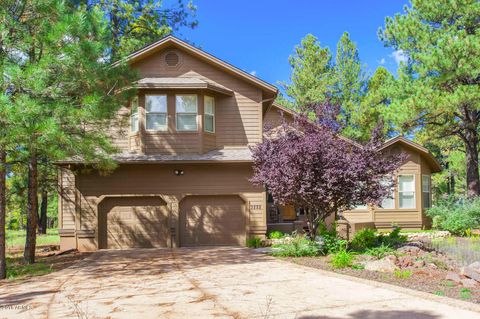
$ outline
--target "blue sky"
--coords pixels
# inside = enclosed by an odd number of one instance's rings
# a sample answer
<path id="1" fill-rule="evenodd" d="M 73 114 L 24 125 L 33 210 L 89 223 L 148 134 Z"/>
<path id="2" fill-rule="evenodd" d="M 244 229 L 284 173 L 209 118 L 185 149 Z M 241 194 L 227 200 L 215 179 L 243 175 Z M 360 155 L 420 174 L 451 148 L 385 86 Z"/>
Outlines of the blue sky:
<path id="1" fill-rule="evenodd" d="M 402 12 L 407 0 L 364 0 L 360 1 L 292 0 L 246 0 L 242 1 L 218 0 L 193 0 L 198 8 L 197 15 L 199 22 L 198 27 L 192 30 L 181 30 L 180 37 L 189 40 L 206 51 L 246 71 L 254 74 L 267 82 L 278 85 L 278 81 L 288 81 L 290 74 L 288 59 L 294 48 L 306 34 L 311 33 L 318 38 L 322 46 L 328 46 L 334 54 L 337 42 L 344 31 L 348 31 L 359 48 L 360 58 L 369 72 L 373 72 L 378 66 L 383 65 L 395 74 L 397 66 L 393 49 L 387 48 L 378 40 L 377 33 L 378 28 L 384 25 L 385 16 L 392 16 L 398 12 Z"/>

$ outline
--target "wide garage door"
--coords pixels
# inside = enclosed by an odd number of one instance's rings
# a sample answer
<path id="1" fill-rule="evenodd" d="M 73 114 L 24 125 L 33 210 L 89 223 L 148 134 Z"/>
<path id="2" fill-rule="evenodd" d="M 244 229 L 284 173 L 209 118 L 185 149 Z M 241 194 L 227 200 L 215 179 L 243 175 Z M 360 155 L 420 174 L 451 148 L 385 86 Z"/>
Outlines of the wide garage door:
<path id="1" fill-rule="evenodd" d="M 140 247 L 167 247 L 168 237 L 168 213 L 166 204 L 160 197 L 120 197 L 118 198 L 107 198 L 99 205 L 99 247 L 113 249 Z"/>
<path id="2" fill-rule="evenodd" d="M 246 223 L 245 205 L 242 199 L 237 196 L 191 196 L 181 200 L 180 221 L 180 246 L 192 246 L 245 245 Z"/>

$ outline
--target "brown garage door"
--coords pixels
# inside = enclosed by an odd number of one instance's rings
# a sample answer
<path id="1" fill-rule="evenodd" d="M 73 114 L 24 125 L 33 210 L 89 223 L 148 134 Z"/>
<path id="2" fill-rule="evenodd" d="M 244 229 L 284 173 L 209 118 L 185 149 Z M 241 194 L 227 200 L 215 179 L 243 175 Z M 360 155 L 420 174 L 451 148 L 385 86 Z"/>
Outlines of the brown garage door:
<path id="1" fill-rule="evenodd" d="M 113 249 L 140 247 L 167 247 L 168 235 L 168 213 L 166 204 L 160 197 L 123 197 L 119 198 L 108 198 L 103 201 L 99 208 L 99 247 Z"/>
<path id="2" fill-rule="evenodd" d="M 190 196 L 181 201 L 180 222 L 180 246 L 235 245 L 245 245 L 246 223 L 246 218 L 244 204 L 243 200 L 237 196 Z"/>

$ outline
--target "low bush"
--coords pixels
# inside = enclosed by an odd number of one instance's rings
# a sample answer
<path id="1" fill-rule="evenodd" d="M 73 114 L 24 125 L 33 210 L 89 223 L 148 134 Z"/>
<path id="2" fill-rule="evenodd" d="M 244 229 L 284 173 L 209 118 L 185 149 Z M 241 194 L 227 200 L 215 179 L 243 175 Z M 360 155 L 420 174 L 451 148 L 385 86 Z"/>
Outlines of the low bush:
<path id="1" fill-rule="evenodd" d="M 330 261 L 333 267 L 338 269 L 352 266 L 354 259 L 354 255 L 350 252 L 344 249 L 343 249 L 332 255 Z"/>
<path id="2" fill-rule="evenodd" d="M 449 199 L 438 202 L 436 206 L 427 210 L 427 215 L 432 218 L 432 227 L 436 229 L 446 230 L 454 234 L 462 236 L 466 234 L 467 230 L 480 227 L 480 198 L 474 199 L 460 199 L 462 200 Z"/>
<path id="3" fill-rule="evenodd" d="M 312 241 L 307 238 L 303 236 L 298 235 L 291 238 L 293 239 L 287 243 L 273 245 L 274 250 L 273 253 L 274 256 L 283 257 L 294 257 L 317 256 L 319 253 L 319 247 L 317 242 Z"/>
<path id="4" fill-rule="evenodd" d="M 278 231 L 272 231 L 268 234 L 268 238 L 271 239 L 279 239 L 284 237 L 284 234 L 282 232 Z"/>
<path id="5" fill-rule="evenodd" d="M 367 254 L 375 257 L 378 259 L 380 259 L 388 255 L 394 254 L 395 252 L 395 250 L 389 246 L 382 243 L 380 246 L 367 249 L 365 252 Z"/>
<path id="6" fill-rule="evenodd" d="M 394 271 L 394 276 L 400 279 L 407 279 L 411 277 L 413 273 L 411 270 L 398 270 L 398 269 Z"/>
<path id="7" fill-rule="evenodd" d="M 378 244 L 378 237 L 376 234 L 375 230 L 366 228 L 359 231 L 355 233 L 354 237 L 350 243 L 350 245 L 352 249 L 361 251 L 374 247 Z"/>
<path id="8" fill-rule="evenodd" d="M 258 248 L 262 246 L 262 239 L 257 237 L 251 237 L 253 238 L 248 238 L 246 243 L 247 247 L 252 248 Z"/>
<path id="9" fill-rule="evenodd" d="M 405 235 L 403 235 L 399 232 L 401 232 L 401 228 L 400 227 L 396 227 L 387 235 L 383 235 L 383 234 L 378 237 L 378 241 L 380 244 L 392 247 L 396 247 L 407 242 L 409 238 Z"/>
<path id="10" fill-rule="evenodd" d="M 336 253 L 342 250 L 345 250 L 348 244 L 348 241 L 338 238 L 335 225 L 332 226 L 332 230 L 328 230 L 325 224 L 320 224 L 318 232 L 318 240 L 320 247 L 320 253 L 324 255 Z"/>

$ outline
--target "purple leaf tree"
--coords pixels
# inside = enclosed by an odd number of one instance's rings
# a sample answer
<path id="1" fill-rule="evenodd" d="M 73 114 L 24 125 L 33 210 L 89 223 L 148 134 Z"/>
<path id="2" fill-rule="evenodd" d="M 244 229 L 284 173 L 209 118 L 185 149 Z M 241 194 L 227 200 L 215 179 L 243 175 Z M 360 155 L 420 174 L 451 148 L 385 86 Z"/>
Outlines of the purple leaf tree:
<path id="1" fill-rule="evenodd" d="M 403 154 L 382 154 L 377 149 L 382 142 L 379 129 L 375 130 L 370 141 L 365 146 L 346 139 L 339 135 L 341 128 L 336 120 L 338 112 L 338 107 L 323 104 L 310 107 L 310 115 L 299 114 L 291 124 L 284 121 L 280 127 L 267 129 L 262 143 L 258 144 L 252 149 L 254 162 L 254 175 L 251 181 L 257 185 L 266 186 L 277 204 L 291 204 L 305 209 L 309 228 L 309 237 L 313 240 L 316 236 L 319 223 L 332 214 L 351 209 L 356 205 L 369 204 L 378 204 L 389 194 L 394 181 L 393 174 L 403 160 Z M 311 114 L 316 114 L 314 121 Z"/>

